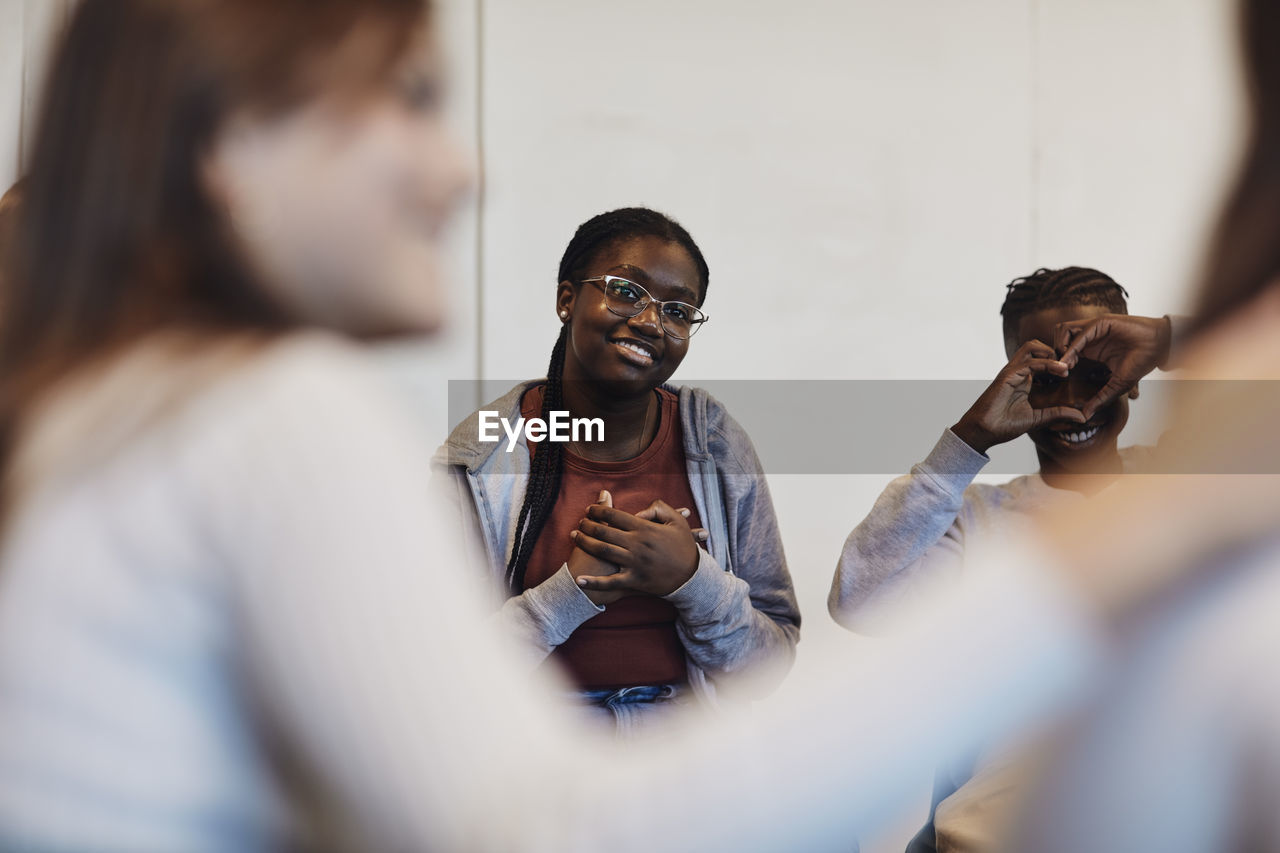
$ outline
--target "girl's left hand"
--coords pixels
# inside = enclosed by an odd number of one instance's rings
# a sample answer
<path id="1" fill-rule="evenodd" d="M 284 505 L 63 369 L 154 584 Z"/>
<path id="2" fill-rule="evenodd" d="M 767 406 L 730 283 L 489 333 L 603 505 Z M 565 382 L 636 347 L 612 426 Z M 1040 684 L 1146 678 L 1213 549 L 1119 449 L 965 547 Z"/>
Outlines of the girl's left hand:
<path id="1" fill-rule="evenodd" d="M 656 500 L 636 516 L 610 506 L 592 505 L 572 536 L 577 547 L 589 554 L 619 567 L 619 572 L 606 576 L 582 576 L 576 580 L 583 589 L 595 591 L 611 591 L 621 589 L 663 597 L 680 588 L 693 574 L 698 565 L 699 555 L 694 536 L 682 514 L 661 500 Z"/>

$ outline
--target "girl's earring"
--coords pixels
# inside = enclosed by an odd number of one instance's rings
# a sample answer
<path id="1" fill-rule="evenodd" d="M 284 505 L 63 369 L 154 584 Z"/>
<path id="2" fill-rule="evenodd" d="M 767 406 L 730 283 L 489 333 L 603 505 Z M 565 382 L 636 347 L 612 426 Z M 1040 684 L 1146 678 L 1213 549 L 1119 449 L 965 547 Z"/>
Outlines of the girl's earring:
<path id="1" fill-rule="evenodd" d="M 567 310 L 561 310 L 559 313 L 560 318 L 563 320 L 568 318 L 568 314 Z"/>

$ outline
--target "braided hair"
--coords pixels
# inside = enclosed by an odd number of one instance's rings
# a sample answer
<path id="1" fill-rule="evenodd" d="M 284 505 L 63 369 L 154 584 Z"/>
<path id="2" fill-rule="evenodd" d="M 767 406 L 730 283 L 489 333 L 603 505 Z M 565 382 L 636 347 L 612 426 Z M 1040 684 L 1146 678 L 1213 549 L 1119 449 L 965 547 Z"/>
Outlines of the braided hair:
<path id="1" fill-rule="evenodd" d="M 1127 314 L 1127 291 L 1107 274 L 1092 268 L 1071 266 L 1056 270 L 1041 268 L 1027 276 L 1018 278 L 1007 285 L 1007 294 L 1001 309 L 1004 337 L 1007 345 L 1016 341 L 1018 325 L 1023 318 L 1034 312 L 1067 306 L 1091 305 L 1104 307 L 1113 313 Z"/>
<path id="2" fill-rule="evenodd" d="M 594 216 L 578 228 L 562 256 L 557 280 L 578 286 L 591 263 L 603 252 L 633 239 L 651 237 L 680 245 L 694 262 L 700 281 L 699 306 L 704 302 L 709 281 L 709 268 L 700 250 L 688 232 L 673 219 L 650 209 L 636 207 L 619 209 Z M 526 492 L 517 521 L 506 575 L 509 591 L 515 595 L 523 591 L 527 566 L 538 538 L 552 512 L 559 493 L 564 454 L 563 443 L 543 441 L 534 450 Z M 540 417 L 547 421 L 551 412 L 564 410 L 562 381 L 568 341 L 568 324 L 563 324 L 550 358 Z"/>

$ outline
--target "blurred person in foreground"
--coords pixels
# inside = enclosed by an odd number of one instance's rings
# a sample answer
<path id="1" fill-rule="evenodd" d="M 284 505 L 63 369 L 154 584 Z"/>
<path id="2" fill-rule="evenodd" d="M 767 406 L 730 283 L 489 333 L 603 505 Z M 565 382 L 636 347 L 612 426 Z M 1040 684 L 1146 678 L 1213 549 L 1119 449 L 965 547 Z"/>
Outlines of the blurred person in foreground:
<path id="1" fill-rule="evenodd" d="M 1091 709 L 1057 738 L 1011 851 L 1134 851 L 1245 853 L 1280 850 L 1280 539 L 1280 437 L 1280 139 L 1280 6 L 1268 0 L 1245 0 L 1241 20 L 1250 112 L 1245 154 L 1211 244 L 1196 315 L 1201 332 L 1191 343 L 1187 375 L 1177 391 L 1169 448 L 1161 448 L 1164 473 L 1134 480 L 1086 516 L 1058 519 L 1052 537 L 1084 563 L 1121 577 L 1131 567 L 1198 559 L 1215 570 L 1200 575 L 1198 582 L 1132 620 L 1113 648 L 1115 663 Z M 1072 351 L 1090 355 L 1107 347 L 1106 330 L 1088 329 L 1072 344 Z M 1136 533 L 1144 552 L 1124 543 Z"/>
<path id="2" fill-rule="evenodd" d="M 87 0 L 77 7 L 54 56 L 30 163 L 26 202 L 4 273 L 10 297 L 0 336 L 0 849 L 74 851 L 329 849 L 554 850 L 759 848 L 809 848 L 876 824 L 945 743 L 1043 711 L 1080 680 L 1094 654 L 1090 612 L 1050 574 L 1020 579 L 959 613 L 984 623 L 973 642 L 994 648 L 982 673 L 964 671 L 973 650 L 954 642 L 941 650 L 925 630 L 861 674 L 840 685 L 811 685 L 757 732 L 740 719 L 693 731 L 669 746 L 630 753 L 567 722 L 555 697 L 566 685 L 528 670 L 485 622 L 490 603 L 464 579 L 452 529 L 429 501 L 427 449 L 366 361 L 365 341 L 432 331 L 442 322 L 438 235 L 470 175 L 441 121 L 439 75 L 426 4 L 412 0 Z M 920 684 L 980 682 L 966 713 L 963 685 L 954 683 L 947 729 L 922 718 L 884 737 L 898 705 L 921 707 Z M 1028 622 L 1047 626 L 1040 641 L 1004 649 L 998 636 Z M 857 767 L 827 767 L 831 750 L 864 756 Z M 923 682 L 898 676 L 914 667 L 944 670 Z M 854 702 L 871 682 L 886 701 Z M 877 725 L 843 726 L 852 710 Z"/>
<path id="3" fill-rule="evenodd" d="M 14 247 L 5 260 L 9 300 L 0 331 L 0 850 L 72 851 L 435 850 L 824 849 L 885 825 L 938 754 L 1051 713 L 1090 684 L 1106 632 L 1097 615 L 1122 613 L 1180 576 L 1167 562 L 1126 575 L 1126 584 L 1014 550 L 972 587 L 922 608 L 873 658 L 827 651 L 839 676 L 791 684 L 791 698 L 750 721 L 730 717 L 635 752 L 569 725 L 553 697 L 565 684 L 528 670 L 486 623 L 484 594 L 467 583 L 451 530 L 426 494 L 427 451 L 366 360 L 363 341 L 433 331 L 442 320 L 437 235 L 470 177 L 441 121 L 428 9 L 415 0 L 84 0 L 54 54 Z M 926 699 L 941 692 L 949 702 L 935 713 Z"/>

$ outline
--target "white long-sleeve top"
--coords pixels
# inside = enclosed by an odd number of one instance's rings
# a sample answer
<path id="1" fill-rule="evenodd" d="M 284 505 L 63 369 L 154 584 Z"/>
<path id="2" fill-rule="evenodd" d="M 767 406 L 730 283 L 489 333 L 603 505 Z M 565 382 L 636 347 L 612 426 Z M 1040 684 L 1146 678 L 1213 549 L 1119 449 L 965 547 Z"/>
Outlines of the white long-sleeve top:
<path id="1" fill-rule="evenodd" d="M 1114 669 L 1100 698 L 1055 746 L 1047 773 L 1037 782 L 1016 839 L 1007 849 L 1057 853 L 1125 853 L 1136 850 L 1157 850 L 1163 853 L 1255 853 L 1280 850 L 1280 680 L 1276 676 L 1280 644 L 1280 537 L 1274 529 L 1269 535 L 1216 556 L 1214 568 L 1132 626 L 1113 653 Z M 1268 474 L 1202 477 L 1208 494 L 1235 487 L 1231 480 Z"/>
<path id="2" fill-rule="evenodd" d="M 891 818 L 937 755 L 1039 718 L 1082 686 L 1098 656 L 1089 619 L 1037 558 L 1007 557 L 1017 570 L 989 572 L 949 601 L 928 603 L 873 656 L 856 657 L 843 645 L 808 652 L 830 655 L 831 669 L 818 683 L 789 682 L 790 697 L 755 718 L 722 717 L 635 752 L 575 726 L 552 696 L 561 685 L 527 669 L 485 617 L 491 609 L 471 580 L 484 572 L 460 564 L 455 536 L 428 498 L 426 448 L 357 348 L 320 335 L 298 335 L 229 364 L 145 348 L 64 394 L 35 419 L 12 476 L 17 497 L 0 543 L 0 848 L 111 851 L 177 851 L 281 849 L 443 850 L 836 849 Z"/>

